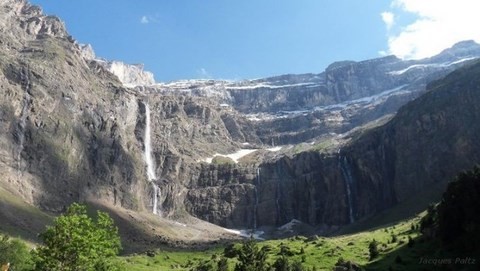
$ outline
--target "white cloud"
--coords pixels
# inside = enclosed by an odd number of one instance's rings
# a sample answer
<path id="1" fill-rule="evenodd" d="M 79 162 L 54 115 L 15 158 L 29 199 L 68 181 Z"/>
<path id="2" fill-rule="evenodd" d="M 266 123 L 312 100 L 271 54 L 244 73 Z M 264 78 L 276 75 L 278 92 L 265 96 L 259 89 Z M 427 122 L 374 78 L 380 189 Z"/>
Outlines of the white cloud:
<path id="1" fill-rule="evenodd" d="M 142 24 L 146 24 L 155 23 L 155 24 L 160 22 L 160 16 L 157 14 L 153 15 L 143 15 L 140 19 L 140 23 Z"/>
<path id="2" fill-rule="evenodd" d="M 460 41 L 465 40 L 472 40 L 480 41 L 480 32 L 478 28 L 480 24 L 480 17 L 478 13 L 480 9 L 480 1 L 476 0 L 393 0 L 391 7 L 395 12 L 386 12 L 382 13 L 382 18 L 389 29 L 395 22 L 398 29 L 397 33 L 392 34 L 393 31 L 389 31 L 388 44 L 388 53 L 397 55 L 402 58 L 422 58 L 434 55 Z M 407 25 L 401 26 L 398 25 L 398 20 L 394 20 L 400 14 L 406 12 L 416 15 L 415 21 Z M 383 15 L 389 13 L 393 14 L 390 25 L 390 15 Z"/>
<path id="3" fill-rule="evenodd" d="M 148 24 L 150 22 L 148 16 L 145 15 L 141 17 L 140 22 L 140 23 L 144 24 Z"/>
<path id="4" fill-rule="evenodd" d="M 212 77 L 206 69 L 202 67 L 203 68 L 198 69 L 197 72 L 198 76 L 202 79 L 208 79 L 212 78 Z"/>
<path id="5" fill-rule="evenodd" d="M 394 24 L 395 22 L 395 17 L 393 13 L 391 12 L 382 12 L 381 15 L 382 19 L 386 25 L 386 26 L 389 31 Z"/>

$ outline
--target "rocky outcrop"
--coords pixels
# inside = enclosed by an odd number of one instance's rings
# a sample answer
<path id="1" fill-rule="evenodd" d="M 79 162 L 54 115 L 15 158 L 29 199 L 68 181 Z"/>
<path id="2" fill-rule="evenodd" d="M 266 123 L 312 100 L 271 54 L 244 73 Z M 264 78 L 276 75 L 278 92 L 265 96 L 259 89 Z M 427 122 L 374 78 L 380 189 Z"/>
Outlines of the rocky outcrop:
<path id="1" fill-rule="evenodd" d="M 78 48 L 82 57 L 87 61 L 104 68 L 106 70 L 115 75 L 125 87 L 148 86 L 154 85 L 155 81 L 153 73 L 144 70 L 143 64 L 127 64 L 120 61 L 109 61 L 101 58 L 97 58 L 93 48 L 90 44 L 78 44 Z"/>
<path id="2" fill-rule="evenodd" d="M 96 60 L 109 71 L 118 77 L 118 78 L 124 85 L 128 87 L 143 86 L 147 86 L 154 85 L 155 83 L 154 77 L 153 73 L 144 70 L 143 64 L 126 64 L 122 62 L 118 61 L 106 61 Z"/>

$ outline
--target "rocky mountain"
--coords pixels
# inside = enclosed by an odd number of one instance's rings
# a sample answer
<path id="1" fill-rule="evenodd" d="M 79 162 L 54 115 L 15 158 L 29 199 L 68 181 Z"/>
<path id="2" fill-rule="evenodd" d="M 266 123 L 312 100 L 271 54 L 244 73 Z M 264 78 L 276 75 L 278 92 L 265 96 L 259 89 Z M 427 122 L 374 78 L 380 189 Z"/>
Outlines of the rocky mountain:
<path id="1" fill-rule="evenodd" d="M 155 81 L 153 73 L 144 70 L 143 64 L 127 64 L 120 61 L 109 61 L 102 58 L 97 58 L 92 46 L 89 44 L 79 44 L 79 49 L 80 47 L 82 57 L 88 61 L 93 61 L 99 65 L 103 66 L 107 70 L 118 77 L 118 81 L 119 80 L 127 87 L 143 86 L 147 86 L 154 85 Z"/>
<path id="2" fill-rule="evenodd" d="M 472 41 L 464 41 L 432 58 L 412 61 L 403 61 L 393 56 L 359 62 L 345 61 L 331 64 L 324 72 L 317 74 L 285 75 L 263 79 L 239 81 L 205 80 L 192 80 L 159 84 L 147 86 L 140 86 L 136 90 L 147 93 L 175 93 L 182 96 L 187 95 L 206 97 L 226 107 L 232 108 L 248 118 L 257 132 L 260 141 L 266 144 L 286 145 L 304 142 L 333 133 L 340 134 L 386 115 L 395 113 L 399 107 L 422 94 L 428 82 L 440 78 L 469 61 L 477 58 L 480 54 L 479 45 Z"/>
<path id="3" fill-rule="evenodd" d="M 156 84 L 151 73 L 143 71 L 143 67 L 98 59 L 91 47 L 78 44 L 66 31 L 63 23 L 56 17 L 43 15 L 41 9 L 23 0 L 8 0 L 0 2 L 0 147 L 0 187 L 43 211 L 60 212 L 73 201 L 102 202 L 113 212 L 135 211 L 124 218 L 134 224 L 141 220 L 134 215 L 156 213 L 141 222 L 150 225 L 170 219 L 189 222 L 192 216 L 228 228 L 259 228 L 280 226 L 295 219 L 311 225 L 322 232 L 368 217 L 403 201 L 435 183 L 443 184 L 457 172 L 478 161 L 479 146 L 474 139 L 479 128 L 476 123 L 478 108 L 478 64 L 473 64 L 480 55 L 480 45 L 470 41 L 460 43 L 429 59 L 404 61 L 392 56 L 360 62 L 346 61 L 334 63 L 320 74 L 284 75 L 270 78 L 240 81 L 210 80 L 194 80 Z"/>
<path id="4" fill-rule="evenodd" d="M 132 208 L 138 205 L 136 194 L 142 186 L 143 173 L 141 147 L 131 135 L 134 131 L 138 104 L 136 96 L 126 91 L 112 74 L 84 60 L 79 47 L 67 33 L 63 24 L 58 18 L 43 15 L 40 9 L 23 1 L 2 1 L 0 6 L 2 28 L 0 32 L 0 82 L 2 95 L 1 106 L 2 185 L 29 202 L 46 210 L 60 211 L 70 202 L 84 199 L 87 195 L 92 194 Z"/>

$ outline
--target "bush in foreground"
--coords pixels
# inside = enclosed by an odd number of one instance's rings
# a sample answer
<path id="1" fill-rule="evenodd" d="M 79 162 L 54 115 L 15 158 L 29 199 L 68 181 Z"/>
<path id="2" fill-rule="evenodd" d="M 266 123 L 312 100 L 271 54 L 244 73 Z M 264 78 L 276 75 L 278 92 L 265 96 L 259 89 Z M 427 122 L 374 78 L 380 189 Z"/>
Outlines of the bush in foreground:
<path id="1" fill-rule="evenodd" d="M 33 252 L 35 264 L 35 270 L 64 271 L 89 270 L 119 270 L 112 262 L 113 258 L 117 255 L 121 248 L 120 240 L 117 228 L 114 226 L 113 221 L 106 213 L 98 211 L 95 219 L 90 218 L 87 214 L 85 206 L 74 203 L 70 206 L 65 214 L 56 218 L 53 226 L 49 227 L 40 236 L 43 241 L 44 245 Z"/>

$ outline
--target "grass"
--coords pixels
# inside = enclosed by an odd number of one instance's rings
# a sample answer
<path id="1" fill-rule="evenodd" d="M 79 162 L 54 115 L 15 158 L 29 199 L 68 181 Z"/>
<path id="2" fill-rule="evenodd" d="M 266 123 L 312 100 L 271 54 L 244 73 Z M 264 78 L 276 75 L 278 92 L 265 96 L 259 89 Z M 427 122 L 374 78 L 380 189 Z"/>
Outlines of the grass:
<path id="1" fill-rule="evenodd" d="M 403 202 L 373 217 L 366 218 L 356 223 L 344 227 L 338 232 L 335 234 L 346 234 L 373 230 L 380 227 L 386 227 L 390 225 L 393 225 L 418 214 L 425 210 L 432 203 L 440 201 L 442 193 L 445 191 L 445 184 L 438 183 L 432 185 L 427 189 L 422 190 L 417 194 L 407 199 Z"/>
<path id="2" fill-rule="evenodd" d="M 394 270 L 411 270 L 413 264 L 418 263 L 418 250 L 429 250 L 430 243 L 426 243 L 413 248 L 408 247 L 408 239 L 417 240 L 419 235 L 418 230 L 412 230 L 412 225 L 416 227 L 424 213 L 390 226 L 359 233 L 334 237 L 304 237 L 298 236 L 287 239 L 262 241 L 259 246 L 269 246 L 269 262 L 273 262 L 278 257 L 282 245 L 289 253 L 290 261 L 298 261 L 310 268 L 314 266 L 319 270 L 331 270 L 340 258 L 354 262 L 371 270 L 387 270 L 390 265 L 398 265 L 395 261 L 397 255 L 401 256 L 402 260 L 401 269 Z M 223 248 L 219 247 L 203 251 L 156 251 L 153 257 L 145 255 L 134 255 L 117 259 L 129 270 L 139 271 L 156 270 L 189 270 L 194 264 L 217 257 L 222 254 Z M 374 239 L 379 242 L 380 256 L 371 262 L 369 258 L 368 244 Z M 231 268 L 235 265 L 235 260 L 229 259 Z M 398 238 L 396 242 L 391 243 L 393 234 Z"/>
<path id="3" fill-rule="evenodd" d="M 228 157 L 220 156 L 216 155 L 212 160 L 212 164 L 221 165 L 227 164 L 230 165 L 234 165 L 235 163 L 232 159 Z"/>
<path id="4" fill-rule="evenodd" d="M 208 260 L 217 255 L 221 254 L 224 248 L 214 248 L 204 251 L 191 251 L 169 250 L 155 251 L 155 255 L 149 256 L 145 254 L 119 257 L 118 260 L 127 270 L 136 271 L 161 270 L 189 270 L 194 264 L 204 260 Z"/>
<path id="5" fill-rule="evenodd" d="M 310 268 L 314 267 L 318 270 L 331 270 L 339 259 L 353 262 L 367 270 L 431 270 L 437 266 L 421 264 L 421 259 L 456 259 L 459 255 L 451 255 L 442 250 L 438 241 L 425 239 L 418 231 L 419 222 L 426 212 L 422 212 L 414 216 L 383 226 L 376 226 L 360 232 L 331 237 L 310 237 L 296 236 L 286 239 L 262 241 L 259 246 L 268 246 L 268 261 L 272 264 L 281 253 L 282 247 L 291 262 L 302 262 L 304 266 Z M 177 250 L 170 248 L 160 249 L 146 253 L 117 257 L 117 261 L 128 270 L 136 271 L 163 270 L 189 270 L 199 263 L 220 258 L 223 254 L 224 247 L 220 246 L 201 250 Z M 43 224 L 51 221 L 51 217 L 39 212 L 36 208 L 29 206 L 0 187 L 0 214 L 0 218 L 5 217 L 5 205 L 8 201 L 10 210 L 19 216 L 20 222 L 22 217 L 34 217 Z M 37 226 L 31 225 L 32 232 L 20 232 L 16 225 L 0 223 L 0 232 L 7 233 L 11 236 L 21 236 L 23 240 L 27 240 Z M 379 256 L 371 261 L 368 248 L 372 240 L 378 241 Z M 464 268 L 459 270 L 476 270 L 477 265 L 457 265 L 453 268 Z M 382 221 L 386 219 L 392 219 L 392 215 L 385 214 L 373 219 L 373 221 Z M 233 270 L 237 259 L 228 259 L 230 270 Z M 461 255 L 462 259 L 469 256 L 475 259 L 475 254 L 470 255 Z M 357 230 L 367 226 L 360 223 Z M 413 245 L 409 245 L 409 239 L 413 240 Z M 401 213 L 398 209 L 391 212 Z"/>
<path id="6" fill-rule="evenodd" d="M 43 231 L 46 225 L 51 224 L 53 220 L 53 217 L 26 203 L 20 198 L 12 194 L 0 186 L 0 233 L 8 235 L 25 241 L 30 246 L 34 246 L 34 244 L 38 242 L 38 233 Z"/>

